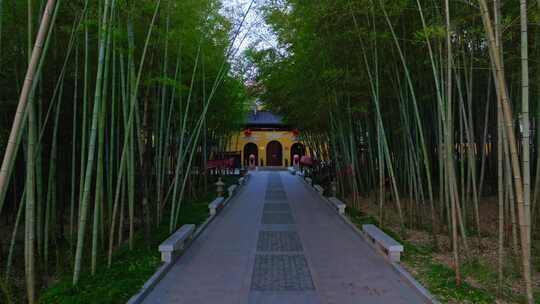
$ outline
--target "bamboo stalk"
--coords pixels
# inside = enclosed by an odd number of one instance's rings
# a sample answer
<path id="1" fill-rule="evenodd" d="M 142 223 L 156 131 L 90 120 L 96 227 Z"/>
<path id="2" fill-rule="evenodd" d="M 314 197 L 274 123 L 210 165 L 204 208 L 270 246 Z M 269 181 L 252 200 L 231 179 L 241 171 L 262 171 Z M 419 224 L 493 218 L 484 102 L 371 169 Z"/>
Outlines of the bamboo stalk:
<path id="1" fill-rule="evenodd" d="M 521 68 L 522 72 L 521 79 L 521 93 L 522 99 L 521 108 L 522 148 L 523 191 L 523 222 L 521 229 L 525 229 L 526 244 L 522 248 L 525 253 L 524 259 L 530 259 L 531 241 L 531 210 L 530 159 L 530 130 L 529 107 L 529 87 L 528 30 L 527 0 L 520 0 L 520 18 L 521 40 Z M 534 303 L 533 295 L 530 268 L 529 262 L 524 261 L 524 268 L 528 267 L 524 275 L 527 287 L 527 299 L 529 303 Z"/>
<path id="2" fill-rule="evenodd" d="M 393 26 L 384 7 L 382 0 L 379 0 L 380 5 L 381 5 L 386 22 L 388 25 L 398 52 L 399 56 L 401 62 L 406 76 L 407 84 L 410 90 L 411 95 L 411 99 L 414 111 L 414 115 L 423 155 L 423 160 L 424 168 L 426 173 L 428 185 L 428 194 L 430 199 L 430 203 L 432 210 L 432 217 L 434 214 L 433 191 L 432 183 L 430 178 L 431 172 L 431 168 L 429 162 L 429 157 L 424 136 L 423 126 L 422 126 L 417 104 L 416 95 L 414 92 L 414 88 L 408 67 L 406 62 L 405 57 L 401 48 Z M 431 222 L 436 223 L 433 218 Z M 434 234 L 433 234 L 436 239 L 435 232 Z"/>
<path id="3" fill-rule="evenodd" d="M 57 147 L 58 137 L 59 122 L 60 116 L 61 100 L 63 95 L 63 87 L 64 79 L 62 74 L 62 82 L 58 98 L 58 102 L 56 106 L 55 117 L 53 131 L 53 135 L 51 151 L 50 156 L 50 161 L 47 196 L 45 215 L 45 219 L 44 236 L 43 246 L 44 246 L 43 252 L 45 269 L 47 269 L 49 253 L 49 242 L 51 215 L 55 211 L 54 204 L 55 199 L 53 193 L 54 195 L 56 184 L 56 168 L 58 145 Z"/>
<path id="4" fill-rule="evenodd" d="M 105 0 L 104 8 L 99 44 L 99 54 L 96 79 L 96 84 L 94 100 L 94 105 L 88 149 L 88 153 L 82 198 L 80 200 L 80 208 L 78 226 L 77 241 L 73 277 L 73 285 L 77 285 L 80 277 L 83 250 L 88 208 L 88 204 L 90 197 L 90 189 L 92 181 L 94 161 L 96 149 L 97 131 L 102 93 L 103 77 L 104 61 L 105 57 L 107 32 L 109 19 L 108 14 L 111 8 L 111 0 Z"/>
<path id="5" fill-rule="evenodd" d="M 512 129 L 512 115 L 501 55 L 498 45 L 495 42 L 496 39 L 492 23 L 487 4 L 485 0 L 478 0 L 480 7 L 484 28 L 486 32 L 488 40 L 490 57 L 495 67 L 495 77 L 498 83 L 497 92 L 500 97 L 500 102 L 502 106 L 503 119 L 507 133 L 510 151 L 510 157 L 516 197 L 518 209 L 520 228 L 522 252 L 523 274 L 526 287 L 527 303 L 534 303 L 532 287 L 530 263 L 530 225 L 528 221 L 530 214 L 529 205 L 525 203 L 523 181 L 517 151 L 517 142 Z"/>
<path id="6" fill-rule="evenodd" d="M 504 266 L 504 204 L 503 165 L 503 142 L 502 115 L 501 110 L 500 103 L 497 103 L 497 129 L 498 133 L 497 140 L 497 171 L 498 189 L 497 194 L 499 211 L 498 216 L 498 288 L 499 293 L 503 292 L 502 291 L 504 274 L 503 270 Z"/>
<path id="7" fill-rule="evenodd" d="M 136 79 L 134 85 L 131 89 L 129 100 L 131 104 L 126 129 L 126 134 L 131 134 L 133 125 L 135 108 L 134 104 L 137 100 L 138 94 L 138 90 L 145 61 L 148 48 L 157 16 L 160 8 L 161 0 L 158 0 L 155 6 L 154 14 L 149 28 L 147 34 Z M 110 232 L 109 240 L 108 263 L 109 268 L 112 264 L 112 254 L 114 242 L 115 221 L 123 178 L 124 172 L 127 167 L 128 147 L 131 135 L 127 135 L 124 139 L 120 160 L 119 173 L 117 179 L 112 217 L 112 222 Z"/>
<path id="8" fill-rule="evenodd" d="M 26 204 L 26 190 L 23 190 L 23 194 L 21 200 L 20 200 L 18 209 L 15 222 L 12 233 L 6 264 L 5 276 L 6 280 L 9 278 L 11 272 L 11 268 L 13 264 L 13 254 L 15 249 L 15 245 L 19 228 L 21 218 L 23 213 L 22 211 L 27 209 L 25 208 Z M 26 253 L 26 247 L 25 250 Z"/>
<path id="9" fill-rule="evenodd" d="M 41 57 L 42 52 L 52 15 L 56 2 L 55 0 L 48 0 L 47 4 L 45 8 L 38 33 L 35 42 L 31 57 L 26 74 L 25 79 L 19 99 L 15 117 L 12 125 L 11 130 L 0 170 L 0 214 L 1 214 L 11 174 L 11 169 L 13 165 L 18 148 L 18 139 L 22 130 L 22 125 L 24 122 L 24 117 L 31 89 L 34 83 L 34 79 L 38 63 Z"/>
<path id="10" fill-rule="evenodd" d="M 446 90 L 447 114 L 447 122 L 448 122 L 446 135 L 447 147 L 447 161 L 446 165 L 449 172 L 449 176 L 450 188 L 452 192 L 457 190 L 455 180 L 454 160 L 452 155 L 453 151 L 453 139 L 451 130 L 452 124 L 452 89 L 453 91 L 452 82 L 452 44 L 450 31 L 450 15 L 449 0 L 445 0 L 446 41 L 447 51 L 447 67 L 446 82 L 447 86 Z M 456 195 L 451 195 L 450 203 L 451 207 L 452 233 L 452 243 L 454 263 L 454 267 L 456 275 L 456 282 L 458 286 L 461 285 L 461 278 L 458 243 L 457 226 L 456 218 L 458 213 L 457 208 L 459 202 Z"/>
<path id="11" fill-rule="evenodd" d="M 35 303 L 36 299 L 35 260 L 35 251 L 36 209 L 35 203 L 36 197 L 35 186 L 35 162 L 36 140 L 36 130 L 37 126 L 35 108 L 34 104 L 31 100 L 28 104 L 28 130 L 27 157 L 27 167 L 26 180 L 27 198 L 25 216 L 25 268 L 26 286 L 28 303 Z"/>

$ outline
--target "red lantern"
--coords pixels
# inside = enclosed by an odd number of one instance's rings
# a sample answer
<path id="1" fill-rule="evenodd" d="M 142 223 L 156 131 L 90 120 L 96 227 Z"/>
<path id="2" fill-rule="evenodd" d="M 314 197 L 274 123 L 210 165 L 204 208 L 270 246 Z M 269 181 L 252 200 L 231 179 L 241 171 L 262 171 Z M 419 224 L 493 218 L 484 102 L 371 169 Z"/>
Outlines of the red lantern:
<path id="1" fill-rule="evenodd" d="M 244 135 L 247 137 L 250 137 L 252 133 L 253 132 L 249 129 L 245 129 L 244 131 Z"/>
<path id="2" fill-rule="evenodd" d="M 293 129 L 293 131 L 292 131 L 294 136 L 299 136 L 300 132 L 298 129 Z"/>

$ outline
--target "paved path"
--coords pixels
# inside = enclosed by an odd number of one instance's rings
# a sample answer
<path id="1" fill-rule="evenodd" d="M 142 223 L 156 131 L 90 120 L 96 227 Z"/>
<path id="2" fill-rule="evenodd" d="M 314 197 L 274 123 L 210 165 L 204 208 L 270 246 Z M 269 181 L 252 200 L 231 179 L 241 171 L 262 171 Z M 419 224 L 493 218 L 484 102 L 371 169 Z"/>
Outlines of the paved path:
<path id="1" fill-rule="evenodd" d="M 286 172 L 258 172 L 253 174 L 246 187 L 239 192 L 228 207 L 217 217 L 148 296 L 144 303 L 264 304 L 309 303 L 317 304 L 378 303 L 425 303 L 422 297 L 399 276 L 384 259 L 376 252 L 355 232 L 349 227 L 312 191 L 296 177 Z"/>

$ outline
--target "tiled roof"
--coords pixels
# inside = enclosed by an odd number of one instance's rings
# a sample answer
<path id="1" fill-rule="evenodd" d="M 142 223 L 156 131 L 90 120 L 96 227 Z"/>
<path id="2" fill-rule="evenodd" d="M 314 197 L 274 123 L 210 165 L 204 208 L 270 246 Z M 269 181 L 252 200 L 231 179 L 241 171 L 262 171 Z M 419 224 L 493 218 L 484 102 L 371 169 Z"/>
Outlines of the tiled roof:
<path id="1" fill-rule="evenodd" d="M 268 111 L 250 111 L 247 118 L 246 124 L 249 125 L 264 125 L 283 126 L 284 124 L 281 117 L 272 113 Z"/>

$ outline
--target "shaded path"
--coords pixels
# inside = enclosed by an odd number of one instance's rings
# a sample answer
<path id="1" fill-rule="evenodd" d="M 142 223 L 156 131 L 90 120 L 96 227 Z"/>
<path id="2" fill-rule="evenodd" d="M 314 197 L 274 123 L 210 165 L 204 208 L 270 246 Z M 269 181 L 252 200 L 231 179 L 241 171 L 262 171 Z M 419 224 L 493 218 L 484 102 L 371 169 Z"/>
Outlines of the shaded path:
<path id="1" fill-rule="evenodd" d="M 238 193 L 231 203 L 210 225 L 148 296 L 143 303 L 221 303 L 225 304 L 296 303 L 424 303 L 423 298 L 403 280 L 380 255 L 376 252 L 355 232 L 342 221 L 314 192 L 310 190 L 296 177 L 284 172 L 259 172 L 253 174 L 247 186 Z"/>

